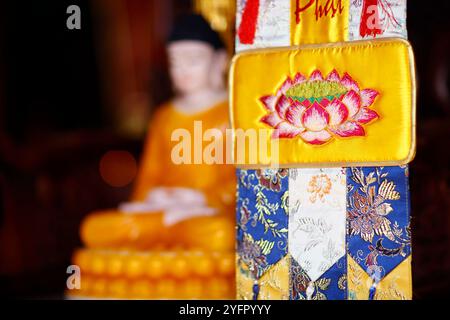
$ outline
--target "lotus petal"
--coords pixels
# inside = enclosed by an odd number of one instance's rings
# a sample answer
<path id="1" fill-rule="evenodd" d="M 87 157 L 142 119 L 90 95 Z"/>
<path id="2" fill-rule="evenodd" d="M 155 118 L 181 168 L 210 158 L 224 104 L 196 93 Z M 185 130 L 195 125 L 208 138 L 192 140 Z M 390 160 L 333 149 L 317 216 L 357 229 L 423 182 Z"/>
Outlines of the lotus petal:
<path id="1" fill-rule="evenodd" d="M 289 108 L 290 104 L 290 102 L 289 100 L 285 95 L 281 96 L 276 104 L 275 108 L 281 118 L 284 119 L 285 117 L 286 110 Z"/>
<path id="2" fill-rule="evenodd" d="M 287 77 L 283 84 L 281 86 L 279 90 L 278 91 L 278 96 L 283 95 L 285 94 L 288 89 L 289 89 L 293 86 L 293 82 L 290 77 Z"/>
<path id="3" fill-rule="evenodd" d="M 335 69 L 329 73 L 326 79 L 327 81 L 338 82 L 341 80 L 338 72 Z"/>
<path id="4" fill-rule="evenodd" d="M 260 101 L 264 104 L 265 108 L 269 111 L 275 111 L 275 107 L 277 99 L 277 97 L 276 96 L 268 95 L 260 98 Z"/>
<path id="5" fill-rule="evenodd" d="M 312 81 L 322 81 L 324 80 L 322 74 L 320 70 L 317 69 L 313 71 L 310 76 L 309 80 Z"/>
<path id="6" fill-rule="evenodd" d="M 260 119 L 261 122 L 266 124 L 270 126 L 275 128 L 279 123 L 283 121 L 279 116 L 277 112 L 273 112 L 271 113 L 266 115 Z"/>
<path id="7" fill-rule="evenodd" d="M 358 85 L 348 73 L 345 73 L 342 79 L 341 80 L 341 84 L 345 86 L 348 90 L 353 90 L 357 92 L 361 91 L 360 90 Z"/>
<path id="8" fill-rule="evenodd" d="M 348 108 L 349 114 L 349 118 L 351 118 L 359 112 L 361 104 L 361 99 L 358 93 L 356 93 L 353 89 L 343 96 L 342 101 L 346 106 Z"/>
<path id="9" fill-rule="evenodd" d="M 348 121 L 336 127 L 330 127 L 330 130 L 337 135 L 341 137 L 361 136 L 365 136 L 365 132 L 363 127 L 359 124 L 356 122 L 352 121 Z"/>
<path id="10" fill-rule="evenodd" d="M 362 105 L 363 107 L 367 107 L 371 105 L 372 105 L 375 99 L 379 94 L 379 92 L 375 90 L 371 89 L 365 89 L 360 92 L 360 93 Z"/>
<path id="11" fill-rule="evenodd" d="M 293 81 L 293 85 L 296 85 L 301 83 L 305 81 L 306 81 L 305 75 L 304 77 L 300 72 L 298 73 L 297 73 Z"/>
<path id="12" fill-rule="evenodd" d="M 378 113 L 368 108 L 364 107 L 365 108 L 361 108 L 359 112 L 355 115 L 353 119 L 358 122 L 364 124 L 369 122 L 379 117 Z"/>
<path id="13" fill-rule="evenodd" d="M 282 122 L 277 125 L 277 126 L 275 130 L 273 131 L 272 138 L 276 139 L 277 138 L 293 138 L 297 136 L 303 132 L 304 130 L 303 128 L 299 128 L 293 125 L 286 122 Z"/>
<path id="14" fill-rule="evenodd" d="M 330 119 L 329 124 L 332 126 L 336 126 L 342 124 L 348 118 L 349 112 L 347 108 L 344 103 L 337 99 L 334 99 L 328 107 L 327 110 L 330 116 Z"/>
<path id="15" fill-rule="evenodd" d="M 311 131 L 320 131 L 326 128 L 326 127 L 329 122 L 329 115 L 327 111 L 323 108 L 316 102 L 302 114 L 302 118 L 303 126 Z"/>
<path id="16" fill-rule="evenodd" d="M 324 144 L 326 142 L 332 137 L 330 133 L 327 130 L 323 130 L 318 132 L 306 131 L 304 132 L 300 135 L 303 140 L 311 144 L 318 145 Z"/>
<path id="17" fill-rule="evenodd" d="M 306 109 L 306 107 L 295 101 L 295 103 L 294 101 L 286 112 L 286 120 L 290 123 L 300 128 L 303 128 L 302 121 L 302 115 L 303 113 Z"/>

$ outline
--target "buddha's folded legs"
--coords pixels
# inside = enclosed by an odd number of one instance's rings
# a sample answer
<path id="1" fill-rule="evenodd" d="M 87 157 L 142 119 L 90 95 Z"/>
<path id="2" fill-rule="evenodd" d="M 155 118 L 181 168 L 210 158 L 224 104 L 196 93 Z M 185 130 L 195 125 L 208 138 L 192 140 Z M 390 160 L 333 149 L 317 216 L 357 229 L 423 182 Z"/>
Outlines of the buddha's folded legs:
<path id="1" fill-rule="evenodd" d="M 182 221 L 168 227 L 164 222 L 163 212 L 139 213 L 129 214 L 113 210 L 92 212 L 83 222 L 81 228 L 81 237 L 85 245 L 90 248 L 103 249 L 136 249 L 140 250 L 175 247 L 198 249 L 204 249 L 210 251 L 221 251 L 234 250 L 234 221 L 230 218 L 222 215 L 197 217 Z"/>
<path id="2" fill-rule="evenodd" d="M 235 236 L 235 226 L 234 221 L 231 217 L 223 215 L 217 215 L 215 216 L 207 216 L 192 218 L 178 223 L 169 228 L 170 237 L 174 245 L 179 244 L 187 248 L 196 249 L 202 249 L 208 251 L 230 251 L 234 250 Z"/>
<path id="3" fill-rule="evenodd" d="M 144 249 L 166 243 L 167 230 L 163 223 L 163 214 L 160 212 L 156 213 L 128 214 L 114 210 L 108 210 L 104 211 L 97 211 L 90 214 L 85 219 L 81 226 L 81 238 L 85 245 L 90 248 L 113 249 Z"/>

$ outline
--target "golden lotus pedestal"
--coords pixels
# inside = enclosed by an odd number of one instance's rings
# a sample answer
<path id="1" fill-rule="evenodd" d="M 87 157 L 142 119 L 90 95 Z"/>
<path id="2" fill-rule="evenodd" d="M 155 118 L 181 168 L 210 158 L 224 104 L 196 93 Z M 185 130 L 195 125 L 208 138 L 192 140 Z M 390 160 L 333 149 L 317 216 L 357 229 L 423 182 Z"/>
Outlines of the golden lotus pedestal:
<path id="1" fill-rule="evenodd" d="M 81 268 L 81 288 L 77 290 L 70 290 L 67 294 L 67 298 L 128 299 L 231 299 L 235 298 L 234 275 L 234 254 L 230 252 L 215 252 L 170 250 L 146 252 L 138 251 L 124 251 L 81 249 L 74 253 L 73 263 Z"/>
<path id="2" fill-rule="evenodd" d="M 73 265 L 78 266 L 80 271 L 80 288 L 66 291 L 67 298 L 126 299 L 231 299 L 235 298 L 234 241 L 234 222 L 232 218 L 220 214 L 211 216 L 196 217 L 181 221 L 173 225 L 167 226 L 163 222 L 161 213 L 126 214 L 118 211 L 102 211 L 90 214 L 83 222 L 81 228 L 81 237 L 86 247 L 75 252 L 72 259 Z"/>

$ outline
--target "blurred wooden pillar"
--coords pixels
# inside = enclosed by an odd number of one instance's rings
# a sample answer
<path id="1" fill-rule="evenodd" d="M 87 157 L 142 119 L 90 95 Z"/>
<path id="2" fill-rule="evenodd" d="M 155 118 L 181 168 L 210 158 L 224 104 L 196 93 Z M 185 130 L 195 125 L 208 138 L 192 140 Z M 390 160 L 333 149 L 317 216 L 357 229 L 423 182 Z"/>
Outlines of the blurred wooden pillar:
<path id="1" fill-rule="evenodd" d="M 108 109 L 105 113 L 110 115 L 109 119 L 117 130 L 126 135 L 135 136 L 142 136 L 147 127 L 150 109 L 155 105 L 149 91 L 157 88 L 151 88 L 151 76 L 153 72 L 159 73 L 164 64 L 163 51 L 164 40 L 172 22 L 172 0 L 159 1 L 153 0 L 93 0 L 94 21 L 96 21 L 96 35 L 98 50 L 98 57 L 101 67 L 105 104 Z"/>

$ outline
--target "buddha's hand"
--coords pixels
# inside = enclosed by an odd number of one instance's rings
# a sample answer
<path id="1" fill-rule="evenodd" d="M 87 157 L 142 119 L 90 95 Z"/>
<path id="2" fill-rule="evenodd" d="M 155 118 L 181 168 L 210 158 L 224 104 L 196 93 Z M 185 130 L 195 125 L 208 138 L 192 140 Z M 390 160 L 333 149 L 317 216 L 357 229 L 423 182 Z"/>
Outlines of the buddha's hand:
<path id="1" fill-rule="evenodd" d="M 157 187 L 148 192 L 145 202 L 150 203 L 158 203 L 166 207 L 177 207 L 186 205 L 187 206 L 202 206 L 206 204 L 206 198 L 203 192 L 199 190 L 195 189 L 180 187 Z"/>
<path id="2" fill-rule="evenodd" d="M 217 210 L 214 208 L 207 207 L 207 199 L 205 195 L 202 191 L 194 189 L 178 187 L 166 188 L 168 187 L 160 187 L 150 191 L 146 199 L 146 203 L 158 203 L 163 207 L 164 215 L 164 223 L 169 226 L 179 222 L 201 216 L 208 216 L 216 214 Z"/>
<path id="3" fill-rule="evenodd" d="M 120 211 L 131 214 L 144 213 L 157 213 L 164 212 L 163 221 L 165 225 L 169 226 L 184 220 L 187 220 L 195 217 L 216 215 L 217 209 L 208 206 L 206 196 L 202 191 L 194 189 L 177 187 L 159 187 L 151 190 L 143 202 L 134 202 L 124 203 L 119 206 Z"/>
<path id="4" fill-rule="evenodd" d="M 206 197 L 202 191 L 187 188 L 171 187 L 157 187 L 149 191 L 144 201 L 140 202 L 135 201 L 123 203 L 119 205 L 119 210 L 126 213 L 150 212 L 159 211 L 165 211 L 176 208 L 191 207 L 201 207 L 206 206 Z"/>

